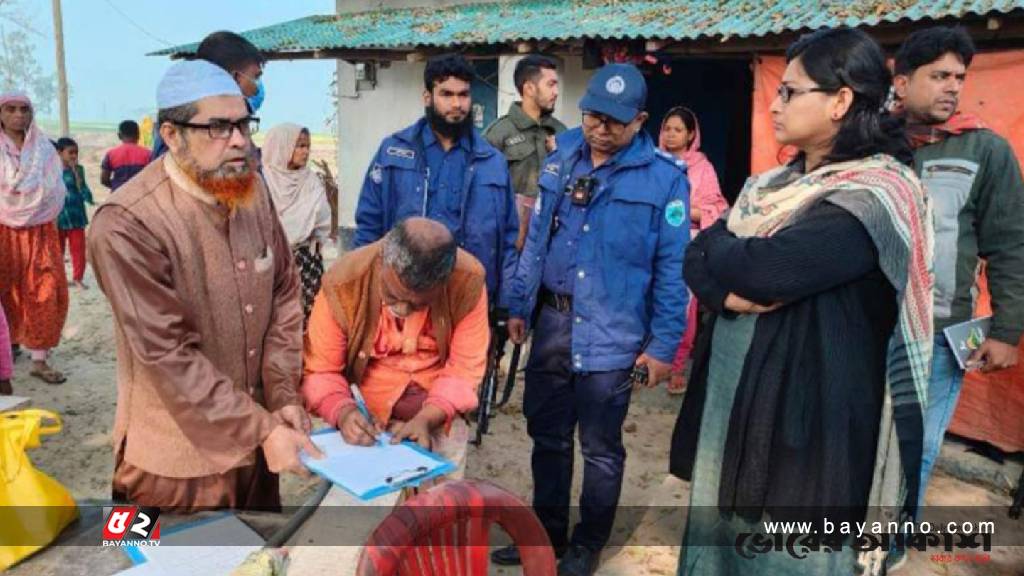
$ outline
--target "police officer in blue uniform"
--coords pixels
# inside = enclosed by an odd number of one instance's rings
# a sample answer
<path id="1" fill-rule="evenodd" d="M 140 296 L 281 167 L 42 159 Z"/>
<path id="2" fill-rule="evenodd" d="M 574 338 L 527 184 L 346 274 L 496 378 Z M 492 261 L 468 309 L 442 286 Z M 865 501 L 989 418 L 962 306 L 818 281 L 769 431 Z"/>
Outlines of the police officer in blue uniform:
<path id="1" fill-rule="evenodd" d="M 357 205 L 354 246 L 359 247 L 379 240 L 398 222 L 410 216 L 422 216 L 444 223 L 454 235 L 460 246 L 475 256 L 486 269 L 489 298 L 496 306 L 499 289 L 514 273 L 518 255 L 515 246 L 519 225 L 511 181 L 505 158 L 479 134 L 472 124 L 470 86 L 475 72 L 461 55 L 445 55 L 429 59 L 424 72 L 425 89 L 423 93 L 425 116 L 411 126 L 384 139 L 367 172 Z"/>
<path id="2" fill-rule="evenodd" d="M 647 91 L 643 75 L 632 65 L 610 64 L 595 73 L 579 106 L 583 111 L 582 127 L 567 131 L 558 138 L 557 149 L 546 160 L 539 180 L 540 192 L 517 273 L 510 286 L 510 338 L 520 343 L 525 337 L 527 321 L 535 316 L 533 345 L 527 367 L 523 409 L 532 445 L 533 505 L 561 559 L 558 574 L 591 575 L 596 569 L 600 554 L 610 536 L 621 489 L 625 458 L 621 432 L 634 386 L 653 386 L 666 378 L 684 326 L 687 293 L 682 276 L 682 261 L 689 230 L 688 184 L 684 165 L 660 153 L 642 127 L 648 116 L 644 109 Z M 569 538 L 569 512 L 574 433 L 578 424 L 584 465 L 580 504 L 581 520 Z M 520 563 L 516 547 L 498 549 L 491 557 L 498 564 Z"/>

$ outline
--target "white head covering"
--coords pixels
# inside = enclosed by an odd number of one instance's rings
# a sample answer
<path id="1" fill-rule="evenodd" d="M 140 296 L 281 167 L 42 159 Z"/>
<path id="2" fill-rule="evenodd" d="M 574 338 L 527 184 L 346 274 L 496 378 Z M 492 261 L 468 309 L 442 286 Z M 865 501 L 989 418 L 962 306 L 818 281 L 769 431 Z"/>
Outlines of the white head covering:
<path id="1" fill-rule="evenodd" d="M 41 132 L 33 118 L 20 147 L 0 128 L 0 224 L 15 228 L 26 228 L 50 222 L 57 218 L 63 207 L 66 191 L 63 179 L 63 168 L 54 147 L 46 136 Z M 30 99 L 22 92 L 9 92 L 0 95 L 0 106 L 12 102 L 20 102 L 32 106 Z"/>
<path id="2" fill-rule="evenodd" d="M 294 246 L 312 240 L 324 241 L 330 233 L 331 213 L 322 181 L 307 165 L 294 171 L 288 167 L 303 128 L 297 124 L 285 123 L 276 126 L 269 130 L 262 148 L 262 161 L 263 173 L 280 220 L 290 245 Z"/>
<path id="3" fill-rule="evenodd" d="M 156 95 L 158 109 L 167 109 L 195 102 L 211 96 L 235 96 L 244 97 L 238 85 L 229 73 L 220 67 L 205 60 L 198 59 L 178 62 L 171 66 L 158 84 Z"/>
<path id="4" fill-rule="evenodd" d="M 0 94 L 0 106 L 12 102 L 20 102 L 32 106 L 31 100 L 24 92 L 16 90 Z"/>

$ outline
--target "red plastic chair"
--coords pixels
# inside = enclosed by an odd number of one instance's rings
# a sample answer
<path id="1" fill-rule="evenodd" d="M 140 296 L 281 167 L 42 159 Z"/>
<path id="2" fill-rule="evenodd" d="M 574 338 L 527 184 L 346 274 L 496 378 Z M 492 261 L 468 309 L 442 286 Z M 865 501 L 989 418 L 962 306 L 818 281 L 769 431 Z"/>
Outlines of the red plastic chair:
<path id="1" fill-rule="evenodd" d="M 516 496 L 492 483 L 484 481 L 449 481 L 410 499 L 388 516 L 375 530 L 365 545 L 357 570 L 357 576 L 394 576 L 398 575 L 435 576 L 482 576 L 488 574 L 489 556 L 489 532 L 492 524 L 496 524 L 505 530 L 519 547 L 523 562 L 522 568 L 524 576 L 556 576 L 555 557 L 545 530 L 532 510 Z"/>

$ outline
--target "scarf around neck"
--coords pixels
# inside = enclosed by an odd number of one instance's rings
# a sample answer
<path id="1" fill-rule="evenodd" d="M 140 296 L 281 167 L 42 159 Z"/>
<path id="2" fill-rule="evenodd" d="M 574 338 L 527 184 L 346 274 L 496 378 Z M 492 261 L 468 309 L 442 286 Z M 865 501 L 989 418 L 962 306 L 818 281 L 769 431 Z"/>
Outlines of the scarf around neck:
<path id="1" fill-rule="evenodd" d="M 907 134 L 913 149 L 944 141 L 948 137 L 962 134 L 966 132 L 986 128 L 985 124 L 978 116 L 957 111 L 947 121 L 937 124 L 907 124 Z"/>
<path id="2" fill-rule="evenodd" d="M 63 167 L 54 147 L 33 120 L 28 128 L 21 149 L 0 127 L 0 223 L 13 228 L 25 228 L 39 225 L 55 220 L 63 208 L 66 191 L 63 179 Z M 0 97 L 0 104 L 15 101 L 31 104 L 26 96 L 6 94 Z"/>
<path id="3" fill-rule="evenodd" d="M 263 145 L 263 172 L 276 210 L 289 242 L 293 247 L 309 240 L 323 223 L 325 218 L 328 230 L 330 223 L 330 210 L 323 185 L 319 177 L 307 166 L 294 170 L 288 166 L 303 128 L 297 124 L 285 123 L 270 129 Z"/>
<path id="4" fill-rule="evenodd" d="M 911 169 L 886 154 L 826 165 L 802 175 L 794 164 L 783 166 L 748 180 L 728 218 L 727 228 L 739 237 L 769 237 L 797 221 L 814 205 L 825 199 L 851 213 L 865 226 L 877 249 L 880 269 L 897 292 L 898 315 L 897 323 L 888 343 L 885 385 L 887 395 L 879 430 L 878 448 L 868 506 L 869 510 L 894 509 L 909 515 L 916 506 L 923 438 L 923 418 L 930 367 L 933 332 L 933 277 L 932 273 L 933 243 L 930 204 L 919 181 Z"/>

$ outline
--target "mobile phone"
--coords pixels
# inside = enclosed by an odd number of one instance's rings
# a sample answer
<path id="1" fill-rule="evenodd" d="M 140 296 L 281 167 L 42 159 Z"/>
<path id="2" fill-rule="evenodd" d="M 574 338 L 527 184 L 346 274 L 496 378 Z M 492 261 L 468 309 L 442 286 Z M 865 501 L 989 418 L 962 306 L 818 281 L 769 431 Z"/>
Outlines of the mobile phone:
<path id="1" fill-rule="evenodd" d="M 633 369 L 630 376 L 630 379 L 633 384 L 637 386 L 647 386 L 649 379 L 649 371 L 647 365 L 634 365 Z"/>

